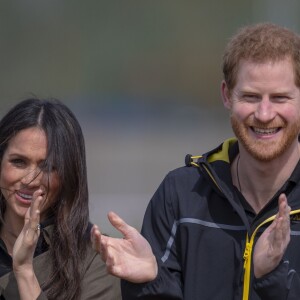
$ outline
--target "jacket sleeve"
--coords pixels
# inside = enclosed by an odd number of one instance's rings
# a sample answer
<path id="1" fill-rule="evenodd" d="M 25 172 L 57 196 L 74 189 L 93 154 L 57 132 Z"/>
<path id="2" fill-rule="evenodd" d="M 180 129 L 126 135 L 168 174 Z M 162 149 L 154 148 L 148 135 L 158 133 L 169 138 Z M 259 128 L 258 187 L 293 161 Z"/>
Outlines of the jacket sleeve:
<path id="1" fill-rule="evenodd" d="M 91 250 L 91 259 L 88 264 L 83 278 L 82 285 L 82 289 L 81 300 L 118 300 L 122 299 L 121 296 L 120 283 L 119 279 L 107 273 L 105 265 L 98 254 Z"/>
<path id="2" fill-rule="evenodd" d="M 123 300 L 148 299 L 174 299 L 178 300 L 183 299 L 181 273 L 181 267 L 178 255 L 178 242 L 173 229 L 177 226 L 174 205 L 176 201 L 176 192 L 173 188 L 174 184 L 171 176 L 167 176 L 158 189 L 151 200 L 147 208 L 144 218 L 142 229 L 142 235 L 147 239 L 151 246 L 158 263 L 158 274 L 156 279 L 150 282 L 141 284 L 135 284 L 125 281 L 121 282 L 122 294 Z"/>
<path id="3" fill-rule="evenodd" d="M 120 300 L 121 298 L 120 282 L 119 279 L 107 273 L 105 264 L 104 264 L 99 255 L 90 248 L 89 247 L 84 269 L 85 269 L 81 285 L 82 289 L 80 300 Z M 43 291 L 36 300 L 47 300 L 48 298 Z"/>
<path id="4" fill-rule="evenodd" d="M 37 300 L 47 300 L 48 298 L 44 292 L 40 292 L 42 293 L 38 296 Z"/>
<path id="5" fill-rule="evenodd" d="M 299 299 L 300 291 L 300 280 L 299 276 L 296 271 L 289 268 L 289 261 L 284 261 L 274 270 L 261 278 L 254 280 L 254 288 L 261 299 L 268 300 L 295 300 Z"/>

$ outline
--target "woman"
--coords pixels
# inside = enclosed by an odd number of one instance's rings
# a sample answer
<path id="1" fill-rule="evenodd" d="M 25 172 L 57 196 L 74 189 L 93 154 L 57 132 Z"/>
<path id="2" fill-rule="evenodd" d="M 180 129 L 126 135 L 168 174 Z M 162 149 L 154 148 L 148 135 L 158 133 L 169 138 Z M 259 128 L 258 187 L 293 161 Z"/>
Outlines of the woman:
<path id="1" fill-rule="evenodd" d="M 71 111 L 58 100 L 27 99 L 14 106 L 0 121 L 0 226 L 0 299 L 71 299 L 120 299 L 118 279 L 107 274 L 105 266 L 100 257 L 92 250 L 89 234 L 91 227 L 88 210 L 88 191 L 84 140 L 80 125 Z"/>

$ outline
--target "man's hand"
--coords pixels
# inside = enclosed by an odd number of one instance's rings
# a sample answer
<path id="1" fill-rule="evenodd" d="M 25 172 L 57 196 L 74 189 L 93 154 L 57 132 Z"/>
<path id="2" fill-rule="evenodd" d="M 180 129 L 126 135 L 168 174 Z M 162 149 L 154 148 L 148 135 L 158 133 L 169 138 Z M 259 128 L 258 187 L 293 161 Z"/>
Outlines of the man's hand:
<path id="1" fill-rule="evenodd" d="M 91 237 L 93 248 L 100 254 L 102 259 L 106 264 L 108 272 L 117 277 L 136 283 L 144 283 L 155 279 L 157 275 L 157 268 L 158 270 L 156 259 L 148 242 L 137 230 L 124 222 L 117 214 L 110 212 L 108 215 L 109 220 L 116 229 L 121 232 L 124 238 L 114 238 L 103 235 L 101 235 L 99 228 L 95 224 L 91 231 Z"/>
<path id="2" fill-rule="evenodd" d="M 289 214 L 291 209 L 288 204 L 285 194 L 281 194 L 278 200 L 278 204 L 279 210 L 276 217 L 272 223 L 262 234 L 258 240 L 255 246 L 253 256 L 254 274 L 256 278 L 259 278 L 275 269 L 279 264 L 282 258 L 289 243 L 290 239 L 290 218 Z"/>

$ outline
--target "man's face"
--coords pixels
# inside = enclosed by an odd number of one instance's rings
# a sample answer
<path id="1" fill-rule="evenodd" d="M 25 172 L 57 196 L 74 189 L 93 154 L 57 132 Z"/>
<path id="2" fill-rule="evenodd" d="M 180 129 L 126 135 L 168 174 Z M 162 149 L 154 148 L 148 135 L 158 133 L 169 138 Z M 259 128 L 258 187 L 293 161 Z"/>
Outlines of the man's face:
<path id="1" fill-rule="evenodd" d="M 286 151 L 298 146 L 298 137 L 300 130 L 300 90 L 295 84 L 294 70 L 290 59 L 287 58 L 283 60 L 275 62 L 256 63 L 249 61 L 241 61 L 239 67 L 236 84 L 230 94 L 226 90 L 226 86 L 223 85 L 223 91 L 228 97 L 224 102 L 226 107 L 231 110 L 231 121 L 233 130 L 239 141 L 241 146 L 256 159 L 263 161 L 270 161 L 280 156 Z"/>

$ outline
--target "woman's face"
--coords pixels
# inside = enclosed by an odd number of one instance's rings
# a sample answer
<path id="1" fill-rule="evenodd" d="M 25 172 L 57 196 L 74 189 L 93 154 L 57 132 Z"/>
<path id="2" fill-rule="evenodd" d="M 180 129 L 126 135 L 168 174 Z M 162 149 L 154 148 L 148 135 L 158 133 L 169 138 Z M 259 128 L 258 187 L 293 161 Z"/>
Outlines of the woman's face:
<path id="1" fill-rule="evenodd" d="M 8 221 L 11 217 L 13 221 L 17 218 L 24 219 L 25 214 L 31 204 L 33 193 L 40 188 L 44 191 L 44 201 L 40 210 L 42 219 L 45 211 L 54 201 L 58 193 L 59 185 L 59 180 L 56 171 L 48 172 L 43 171 L 42 167 L 46 159 L 47 151 L 47 139 L 45 133 L 42 129 L 35 127 L 30 127 L 19 132 L 9 141 L 8 146 L 2 158 L 0 170 L 0 185 L 1 191 L 6 201 L 6 209 L 4 219 Z"/>

